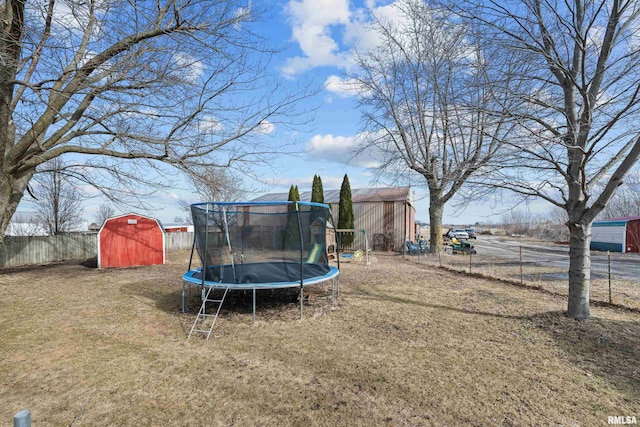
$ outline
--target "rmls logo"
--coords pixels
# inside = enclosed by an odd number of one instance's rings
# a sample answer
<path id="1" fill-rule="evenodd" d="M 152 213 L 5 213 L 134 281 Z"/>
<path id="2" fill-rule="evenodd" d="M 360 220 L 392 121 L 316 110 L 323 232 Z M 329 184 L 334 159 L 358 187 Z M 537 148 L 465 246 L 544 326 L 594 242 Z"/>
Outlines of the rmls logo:
<path id="1" fill-rule="evenodd" d="M 635 416 L 608 416 L 607 420 L 608 424 L 621 425 L 636 425 L 637 421 Z"/>

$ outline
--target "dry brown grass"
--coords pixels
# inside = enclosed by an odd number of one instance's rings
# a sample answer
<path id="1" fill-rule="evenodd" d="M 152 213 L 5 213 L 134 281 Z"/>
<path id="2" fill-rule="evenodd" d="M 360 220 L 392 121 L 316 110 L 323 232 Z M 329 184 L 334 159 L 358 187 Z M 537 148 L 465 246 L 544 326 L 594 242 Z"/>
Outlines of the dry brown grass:
<path id="1" fill-rule="evenodd" d="M 328 310 L 327 299 L 320 296 L 305 308 L 305 320 L 299 320 L 295 298 L 263 304 L 254 327 L 246 301 L 237 296 L 237 307 L 228 306 L 217 326 L 217 338 L 185 340 L 194 313 L 180 315 L 180 277 L 187 264 L 186 253 L 172 254 L 167 265 L 123 270 L 97 270 L 71 264 L 0 274 L 0 425 L 9 425 L 16 412 L 29 407 L 35 425 L 184 425 L 605 425 L 609 415 L 640 415 L 640 370 L 640 315 L 610 308 L 593 308 L 594 320 L 575 322 L 562 316 L 565 298 L 403 261 L 401 256 L 378 255 L 373 265 L 345 264 L 342 270 L 342 299 L 337 310 Z"/>
<path id="2" fill-rule="evenodd" d="M 435 255 L 405 256 L 405 260 L 431 266 L 442 267 L 446 269 L 485 276 L 490 279 L 502 279 L 534 288 L 539 288 L 559 295 L 566 296 L 568 291 L 568 274 L 566 269 L 524 261 L 521 268 L 518 260 L 510 260 L 480 253 L 472 255 L 459 255 L 443 254 L 439 257 Z M 618 305 L 640 311 L 640 282 L 625 277 L 612 274 L 611 279 L 611 297 L 613 304 Z M 590 298 L 592 302 L 603 303 L 609 303 L 609 281 L 606 274 L 593 272 L 590 285 Z"/>

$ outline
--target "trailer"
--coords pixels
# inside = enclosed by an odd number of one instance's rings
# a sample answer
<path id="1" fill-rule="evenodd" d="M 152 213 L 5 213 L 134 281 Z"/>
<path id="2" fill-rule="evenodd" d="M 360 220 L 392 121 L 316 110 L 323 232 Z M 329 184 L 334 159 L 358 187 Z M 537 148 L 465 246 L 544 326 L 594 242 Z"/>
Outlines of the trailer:
<path id="1" fill-rule="evenodd" d="M 590 248 L 592 250 L 619 252 L 640 252 L 640 216 L 631 216 L 629 217 L 613 218 L 605 220 L 597 221 L 592 224 L 592 236 Z"/>

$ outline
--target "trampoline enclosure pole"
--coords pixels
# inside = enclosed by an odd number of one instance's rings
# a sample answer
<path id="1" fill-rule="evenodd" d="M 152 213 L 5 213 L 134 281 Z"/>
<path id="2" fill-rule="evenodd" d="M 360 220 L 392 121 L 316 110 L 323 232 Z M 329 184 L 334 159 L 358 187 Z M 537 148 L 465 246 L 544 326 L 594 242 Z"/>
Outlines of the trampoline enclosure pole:
<path id="1" fill-rule="evenodd" d="M 331 223 L 333 227 L 334 231 L 334 234 L 336 238 L 336 257 L 338 271 L 340 268 L 340 258 L 339 253 L 340 241 L 340 237 L 337 231 L 331 209 L 329 206 L 328 213 L 328 219 L 330 216 L 331 220 Z"/>
<path id="2" fill-rule="evenodd" d="M 205 245 L 203 253 L 204 253 L 204 259 L 202 263 L 203 264 L 201 288 L 201 299 L 203 302 L 206 297 L 205 294 L 205 280 L 207 268 L 207 256 L 208 242 L 209 208 L 209 203 L 207 203 L 205 213 L 205 222 L 204 220 L 205 225 L 204 229 L 205 235 Z"/>
<path id="3" fill-rule="evenodd" d="M 189 265 L 187 271 L 191 271 L 192 261 L 195 247 L 196 243 L 196 234 L 194 229 L 194 238 L 191 251 Z M 185 313 L 185 283 L 183 279 L 182 296 L 182 313 Z"/>
<path id="4" fill-rule="evenodd" d="M 194 239 L 193 241 L 191 250 L 190 259 L 188 267 L 188 271 L 192 270 L 191 269 L 193 256 L 196 243 L 196 234 L 194 229 Z"/>
<path id="5" fill-rule="evenodd" d="M 340 243 L 340 237 L 337 231 L 334 216 L 333 218 L 331 207 L 328 207 L 328 218 L 331 218 L 331 224 L 334 230 L 334 234 L 336 237 L 336 255 L 337 267 L 340 271 L 340 255 L 339 251 Z M 335 306 L 335 283 L 337 279 L 333 278 L 332 283 L 332 306 Z M 339 275 L 338 277 L 338 298 L 339 296 Z"/>
<path id="6" fill-rule="evenodd" d="M 297 202 L 295 202 L 296 212 L 298 224 L 300 243 L 300 319 L 304 318 L 303 317 L 303 301 L 304 295 L 303 296 L 304 273 L 303 245 L 303 240 L 302 227 L 299 206 Z"/>
<path id="7" fill-rule="evenodd" d="M 232 270 L 234 278 L 234 282 L 238 283 L 237 282 L 237 278 L 235 268 L 234 255 L 230 240 L 228 223 L 227 218 L 226 212 L 226 208 L 227 207 L 223 206 L 223 217 L 225 228 L 225 234 L 228 247 L 230 254 L 230 258 Z M 222 273 L 221 276 L 222 278 Z"/>

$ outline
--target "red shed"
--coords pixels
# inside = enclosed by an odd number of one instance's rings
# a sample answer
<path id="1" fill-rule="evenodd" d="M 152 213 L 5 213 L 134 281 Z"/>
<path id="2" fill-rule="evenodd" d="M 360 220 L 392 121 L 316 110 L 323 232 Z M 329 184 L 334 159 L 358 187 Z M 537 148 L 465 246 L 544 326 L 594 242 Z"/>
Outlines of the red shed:
<path id="1" fill-rule="evenodd" d="M 162 225 L 157 219 L 131 213 L 124 215 L 118 216 L 107 219 L 98 233 L 98 268 L 104 268 L 125 267 L 146 265 L 165 264 L 165 237 Z"/>

